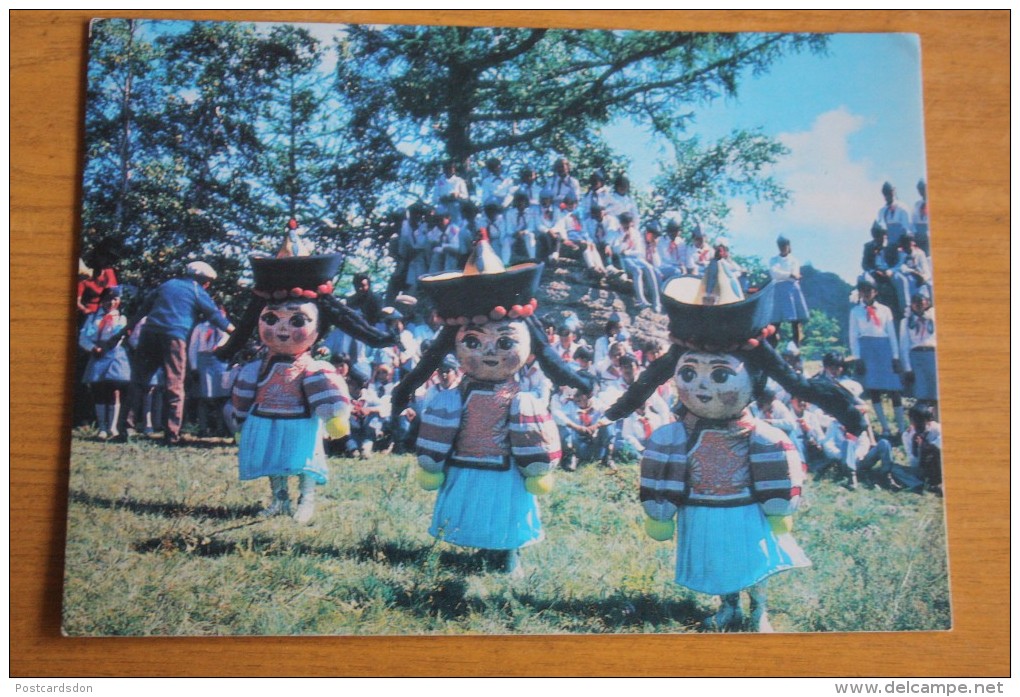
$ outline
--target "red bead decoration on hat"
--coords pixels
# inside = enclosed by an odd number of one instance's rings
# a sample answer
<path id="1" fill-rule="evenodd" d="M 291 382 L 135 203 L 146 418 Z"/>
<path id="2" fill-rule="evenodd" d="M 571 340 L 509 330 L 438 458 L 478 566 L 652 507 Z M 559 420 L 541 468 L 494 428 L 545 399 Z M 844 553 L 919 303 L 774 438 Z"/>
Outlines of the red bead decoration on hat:
<path id="1" fill-rule="evenodd" d="M 489 312 L 489 317 L 494 320 L 500 320 L 507 316 L 507 309 L 501 306 L 497 306 Z"/>
<path id="2" fill-rule="evenodd" d="M 511 307 L 508 313 L 509 317 L 516 319 L 521 317 L 523 309 L 521 305 L 518 304 Z"/>
<path id="3" fill-rule="evenodd" d="M 488 317 L 484 315 L 476 315 L 471 318 L 471 323 L 478 325 L 482 325 L 488 323 Z"/>
<path id="4" fill-rule="evenodd" d="M 301 297 L 304 291 L 300 288 L 295 287 L 295 288 L 290 289 L 289 293 L 291 297 Z"/>

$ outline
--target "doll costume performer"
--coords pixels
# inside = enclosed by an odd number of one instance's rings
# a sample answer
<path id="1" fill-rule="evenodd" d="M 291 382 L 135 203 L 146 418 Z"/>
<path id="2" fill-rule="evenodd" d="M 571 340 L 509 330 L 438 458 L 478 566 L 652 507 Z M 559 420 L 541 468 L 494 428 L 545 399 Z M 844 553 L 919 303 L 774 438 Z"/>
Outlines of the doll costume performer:
<path id="1" fill-rule="evenodd" d="M 273 501 L 264 513 L 268 516 L 291 514 L 287 478 L 296 474 L 300 479 L 300 496 L 294 520 L 308 524 L 314 514 L 315 486 L 327 482 L 326 458 L 322 443 L 324 432 L 337 439 L 349 433 L 350 400 L 346 384 L 331 363 L 313 359 L 310 348 L 334 323 L 349 334 L 374 346 L 391 344 L 391 337 L 376 330 L 334 297 L 332 280 L 342 260 L 339 254 L 295 256 L 285 255 L 310 251 L 296 239 L 296 221 L 291 221 L 287 239 L 276 258 L 251 258 L 254 278 L 253 298 L 232 338 L 216 355 L 228 358 L 257 325 L 259 338 L 268 350 L 265 357 L 242 366 L 232 389 L 231 402 L 233 416 L 239 426 L 239 475 L 241 480 L 269 477 Z"/>
<path id="2" fill-rule="evenodd" d="M 798 507 L 804 470 L 798 451 L 785 433 L 750 414 L 749 407 L 771 376 L 790 393 L 813 402 L 846 423 L 849 430 L 858 434 L 864 425 L 850 394 L 837 385 L 808 381 L 791 370 L 765 339 L 774 331 L 768 324 L 772 311 L 770 286 L 748 298 L 737 295 L 724 267 L 712 262 L 703 278 L 681 277 L 668 283 L 663 294 L 672 347 L 666 355 L 652 363 L 639 380 L 606 412 L 609 420 L 621 418 L 637 408 L 659 384 L 675 378 L 682 407 L 680 420 L 653 431 L 641 460 L 640 499 L 646 515 L 646 533 L 661 542 L 677 536 L 676 582 L 693 590 L 722 596 L 721 610 L 704 622 L 705 628 L 723 631 L 743 629 L 744 623 L 739 591 L 747 590 L 751 600 L 750 630 L 771 631 L 766 604 L 766 580 L 778 572 L 811 564 L 790 534 L 790 518 Z"/>
<path id="3" fill-rule="evenodd" d="M 505 268 L 483 232 L 463 272 L 435 274 L 419 278 L 419 287 L 432 301 L 445 326 L 417 366 L 401 380 L 393 394 L 393 414 L 400 414 L 414 390 L 430 376 L 447 354 L 455 351 L 464 375 L 459 388 L 434 393 L 423 406 L 416 449 L 420 468 L 418 479 L 423 488 L 438 491 L 429 532 L 434 537 L 456 545 L 484 549 L 495 566 L 510 574 L 518 569 L 518 549 L 542 540 L 543 532 L 536 496 L 552 489 L 551 473 L 561 458 L 560 438 L 545 403 L 531 393 L 523 390 L 513 377 L 533 354 L 553 383 L 589 387 L 583 377 L 578 377 L 548 345 L 540 324 L 533 317 L 537 302 L 534 297 L 543 265 L 530 263 Z"/>

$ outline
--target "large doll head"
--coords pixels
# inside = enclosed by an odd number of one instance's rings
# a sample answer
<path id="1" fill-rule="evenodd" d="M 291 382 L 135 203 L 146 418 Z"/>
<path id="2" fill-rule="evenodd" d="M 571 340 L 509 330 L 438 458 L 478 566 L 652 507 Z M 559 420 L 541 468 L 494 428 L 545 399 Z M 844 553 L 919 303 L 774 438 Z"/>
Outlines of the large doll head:
<path id="1" fill-rule="evenodd" d="M 394 338 L 388 333 L 377 330 L 366 322 L 360 314 L 342 304 L 333 294 L 333 281 L 341 262 L 340 254 L 316 255 L 307 254 L 295 256 L 251 257 L 254 280 L 251 300 L 235 331 L 225 346 L 216 352 L 225 359 L 238 351 L 249 336 L 257 330 L 258 339 L 268 348 L 270 354 L 296 357 L 310 350 L 319 337 L 325 335 L 332 325 L 371 346 L 379 347 L 394 344 Z M 295 221 L 291 221 L 287 239 L 280 251 L 281 256 L 311 249 L 297 237 Z"/>
<path id="2" fill-rule="evenodd" d="M 699 417 L 710 419 L 735 419 L 755 398 L 757 382 L 749 365 L 735 353 L 712 353 L 692 350 L 682 354 L 677 364 L 675 376 L 679 400 L 690 412 Z"/>
<path id="3" fill-rule="evenodd" d="M 845 389 L 828 380 L 808 380 L 793 370 L 765 339 L 774 331 L 768 322 L 771 312 L 771 288 L 767 286 L 757 293 L 746 298 L 728 275 L 731 271 L 715 260 L 703 278 L 681 277 L 668 283 L 663 292 L 664 305 L 669 317 L 670 350 L 652 362 L 642 374 L 606 412 L 606 417 L 612 420 L 624 418 L 643 404 L 659 386 L 673 378 L 678 388 L 680 401 L 689 413 L 700 418 L 716 420 L 736 419 L 762 391 L 768 378 L 774 379 L 791 394 L 816 404 L 839 420 L 851 433 L 860 433 L 866 425 L 855 407 L 855 400 Z"/>
<path id="4" fill-rule="evenodd" d="M 483 232 L 462 272 L 447 272 L 419 277 L 419 285 L 433 303 L 444 327 L 416 367 L 401 380 L 393 394 L 394 413 L 398 413 L 415 389 L 422 384 L 450 353 L 455 354 L 465 377 L 474 380 L 497 383 L 509 380 L 534 357 L 547 376 L 555 383 L 590 388 L 589 381 L 577 375 L 548 344 L 542 325 L 534 315 L 538 304 L 535 297 L 543 265 L 528 263 L 505 268 Z"/>
<path id="5" fill-rule="evenodd" d="M 531 337 L 527 326 L 523 320 L 489 321 L 480 325 L 470 323 L 458 329 L 455 342 L 455 353 L 464 374 L 473 379 L 490 382 L 500 382 L 508 380 L 524 366 L 531 356 Z"/>
<path id="6" fill-rule="evenodd" d="M 260 341 L 268 348 L 270 355 L 298 356 L 310 350 L 319 337 L 319 321 L 320 313 L 317 303 L 309 300 L 293 300 L 281 302 L 271 302 L 264 307 L 259 315 L 258 332 Z"/>

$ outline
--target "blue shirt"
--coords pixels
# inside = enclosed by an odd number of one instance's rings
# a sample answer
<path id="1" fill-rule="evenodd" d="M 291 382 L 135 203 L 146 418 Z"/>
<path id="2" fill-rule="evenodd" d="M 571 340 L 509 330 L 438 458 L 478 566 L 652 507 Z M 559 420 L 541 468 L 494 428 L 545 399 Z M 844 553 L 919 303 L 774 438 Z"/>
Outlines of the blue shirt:
<path id="1" fill-rule="evenodd" d="M 155 290 L 148 300 L 148 319 L 145 325 L 145 330 L 164 334 L 174 338 L 187 340 L 193 327 L 198 323 L 200 313 L 205 315 L 213 324 L 226 332 L 229 322 L 220 312 L 213 300 L 197 281 L 190 279 L 173 279 L 164 283 Z"/>

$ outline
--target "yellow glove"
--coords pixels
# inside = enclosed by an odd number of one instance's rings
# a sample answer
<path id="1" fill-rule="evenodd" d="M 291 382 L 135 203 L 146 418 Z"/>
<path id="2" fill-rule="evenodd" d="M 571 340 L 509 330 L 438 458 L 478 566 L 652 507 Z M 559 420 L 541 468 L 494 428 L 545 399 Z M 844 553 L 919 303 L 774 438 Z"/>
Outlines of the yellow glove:
<path id="1" fill-rule="evenodd" d="M 237 430 L 234 434 L 234 439 L 239 449 L 240 448 L 242 439 L 243 426 Z"/>
<path id="2" fill-rule="evenodd" d="M 434 473 L 418 468 L 417 475 L 418 482 L 422 489 L 430 491 L 440 488 L 445 480 L 445 476 L 444 472 L 438 472 Z"/>
<path id="3" fill-rule="evenodd" d="M 659 520 L 646 516 L 644 523 L 645 531 L 648 536 L 657 541 L 669 541 L 674 537 L 675 529 L 675 523 L 672 518 L 665 520 Z"/>
<path id="4" fill-rule="evenodd" d="M 527 477 L 525 479 L 525 487 L 528 492 L 534 495 L 543 495 L 547 494 L 553 489 L 554 483 L 554 478 L 551 472 L 544 475 Z"/>
<path id="5" fill-rule="evenodd" d="M 793 520 L 792 516 L 766 516 L 772 531 L 775 535 L 789 534 L 793 528 Z"/>
<path id="6" fill-rule="evenodd" d="M 325 423 L 325 427 L 328 434 L 332 439 L 340 439 L 350 434 L 350 423 L 348 419 L 340 416 L 329 418 Z"/>

